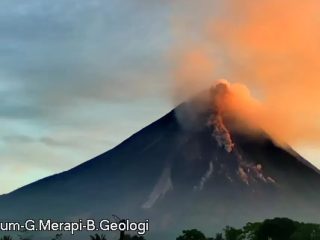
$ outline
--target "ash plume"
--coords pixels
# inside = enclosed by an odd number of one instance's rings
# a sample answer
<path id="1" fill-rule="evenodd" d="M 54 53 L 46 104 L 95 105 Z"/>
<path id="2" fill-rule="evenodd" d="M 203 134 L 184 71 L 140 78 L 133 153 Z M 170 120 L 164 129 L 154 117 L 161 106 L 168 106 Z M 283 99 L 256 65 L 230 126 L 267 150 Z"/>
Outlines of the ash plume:
<path id="1" fill-rule="evenodd" d="M 197 37 L 187 42 L 178 38 L 179 47 L 177 47 L 174 72 L 175 80 L 175 99 L 184 98 L 214 84 L 217 79 L 228 79 L 228 85 L 231 93 L 228 98 L 224 98 L 227 109 L 246 121 L 249 126 L 256 126 L 262 128 L 280 142 L 287 142 L 291 144 L 302 143 L 317 144 L 320 139 L 320 109 L 319 105 L 320 101 L 320 60 L 320 2 L 313 0 L 302 1 L 294 0 L 263 0 L 259 1 L 243 0 L 226 0 L 218 4 L 219 12 L 212 10 L 212 15 L 190 14 L 184 14 L 192 17 L 185 22 L 198 22 L 196 31 Z M 206 3 L 201 8 L 206 9 Z"/>

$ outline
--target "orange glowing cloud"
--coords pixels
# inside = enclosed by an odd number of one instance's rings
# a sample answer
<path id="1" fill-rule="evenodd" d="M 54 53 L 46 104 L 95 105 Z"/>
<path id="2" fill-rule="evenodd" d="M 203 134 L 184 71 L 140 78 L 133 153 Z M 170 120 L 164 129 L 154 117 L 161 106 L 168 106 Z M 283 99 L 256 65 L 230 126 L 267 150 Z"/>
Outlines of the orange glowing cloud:
<path id="1" fill-rule="evenodd" d="M 320 138 L 320 18 L 320 2 L 313 0 L 262 0 L 258 1 L 246 0 L 224 0 L 222 8 L 218 15 L 208 21 L 208 17 L 204 18 L 203 28 L 201 40 L 191 46 L 187 46 L 180 55 L 176 75 L 178 89 L 188 91 L 199 90 L 199 86 L 205 86 L 217 79 L 224 78 L 230 80 L 229 88 L 232 93 L 226 103 L 229 109 L 252 125 L 262 127 L 275 138 L 291 143 L 303 142 L 314 143 L 319 142 Z M 250 88 L 256 97 L 251 97 Z"/>

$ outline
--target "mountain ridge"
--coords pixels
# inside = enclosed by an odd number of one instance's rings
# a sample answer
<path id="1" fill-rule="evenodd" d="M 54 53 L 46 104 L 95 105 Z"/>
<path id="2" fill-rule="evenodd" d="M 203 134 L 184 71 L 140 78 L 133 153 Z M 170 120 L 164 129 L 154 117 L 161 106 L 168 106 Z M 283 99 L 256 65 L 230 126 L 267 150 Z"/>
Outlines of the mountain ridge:
<path id="1" fill-rule="evenodd" d="M 206 97 L 182 104 L 161 118 L 142 129 L 112 149 L 67 171 L 45 178 L 21 188 L 0 198 L 1 219 L 51 218 L 58 219 L 100 218 L 114 214 L 133 219 L 149 219 L 156 226 L 151 233 L 157 238 L 173 236 L 182 229 L 196 227 L 206 232 L 213 228 L 220 228 L 226 225 L 238 226 L 246 222 L 279 216 L 316 222 L 320 219 L 314 213 L 319 211 L 320 194 L 316 191 L 320 183 L 320 174 L 306 162 L 301 161 L 292 151 L 279 146 L 263 131 L 258 131 L 254 134 L 239 132 L 232 128 L 232 122 L 220 117 L 219 111 L 212 110 L 211 100 Z"/>

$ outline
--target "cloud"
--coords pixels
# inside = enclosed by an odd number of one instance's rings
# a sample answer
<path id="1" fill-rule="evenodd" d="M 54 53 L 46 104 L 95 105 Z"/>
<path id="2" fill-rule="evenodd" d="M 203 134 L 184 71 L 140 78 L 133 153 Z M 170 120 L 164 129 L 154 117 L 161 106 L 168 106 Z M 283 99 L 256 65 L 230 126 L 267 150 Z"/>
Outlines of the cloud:
<path id="1" fill-rule="evenodd" d="M 167 111 L 168 107 L 161 102 L 167 91 L 169 80 L 167 69 L 166 54 L 168 45 L 171 40 L 168 27 L 168 6 L 156 2 L 115 0 L 107 1 L 94 0 L 90 1 L 80 0 L 35 1 L 5 0 L 0 2 L 0 147 L 0 163 L 10 169 L 16 169 L 20 166 L 26 166 L 19 172 L 20 180 L 5 189 L 12 189 L 22 184 L 23 177 L 28 181 L 35 180 L 47 174 L 65 170 L 109 149 Z M 130 122 L 126 121 L 130 116 Z"/>
<path id="2" fill-rule="evenodd" d="M 218 15 L 204 16 L 196 19 L 191 15 L 192 20 L 199 23 L 199 36 L 190 43 L 180 38 L 180 44 L 176 47 L 182 50 L 182 58 L 178 59 L 178 65 L 176 69 L 177 83 L 180 90 L 187 89 L 194 93 L 194 89 L 224 77 L 236 85 L 230 84 L 233 93 L 229 103 L 231 110 L 239 117 L 246 120 L 250 126 L 258 126 L 264 129 L 277 140 L 291 144 L 305 144 L 318 145 L 320 139 L 319 110 L 316 106 L 320 101 L 318 92 L 320 75 L 318 70 L 320 66 L 319 62 L 320 50 L 319 44 L 320 36 L 319 26 L 320 20 L 318 10 L 320 5 L 318 1 L 310 0 L 302 2 L 297 0 L 263 0 L 259 1 L 243 0 L 227 0 L 220 4 L 220 11 Z M 185 70 L 193 71 L 198 78 L 188 79 L 193 75 Z M 191 55 L 193 61 L 183 61 Z M 256 102 L 260 102 L 259 107 L 254 108 Z"/>
<path id="3" fill-rule="evenodd" d="M 164 53 L 170 37 L 166 32 L 166 19 L 163 12 L 156 8 L 157 4 L 149 4 L 147 9 L 143 9 L 140 4 L 127 3 L 120 1 L 43 1 L 39 2 L 31 0 L 27 3 L 20 1 L 5 1 L 0 4 L 0 30 L 2 37 L 0 41 L 0 61 L 1 65 L 0 72 L 0 81 L 2 85 L 14 82 L 22 87 L 17 91 L 11 92 L 18 98 L 28 99 L 30 104 L 4 107 L 1 115 L 9 115 L 14 117 L 13 111 L 17 111 L 17 116 L 29 116 L 51 111 L 55 112 L 75 104 L 82 104 L 89 99 L 96 101 L 124 102 L 146 96 L 155 96 L 165 92 L 166 82 L 169 78 L 165 74 L 166 64 Z"/>
<path id="4" fill-rule="evenodd" d="M 12 136 L 5 136 L 1 139 L 5 142 L 8 143 L 18 144 L 21 143 L 28 143 L 36 141 L 31 137 L 23 135 L 14 135 L 16 136 L 10 135 Z"/>

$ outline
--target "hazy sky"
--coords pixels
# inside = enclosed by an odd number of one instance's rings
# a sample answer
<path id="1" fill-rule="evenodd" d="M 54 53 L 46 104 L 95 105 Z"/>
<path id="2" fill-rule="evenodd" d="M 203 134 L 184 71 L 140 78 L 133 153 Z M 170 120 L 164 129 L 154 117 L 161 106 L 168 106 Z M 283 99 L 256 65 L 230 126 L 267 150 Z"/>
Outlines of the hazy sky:
<path id="1" fill-rule="evenodd" d="M 0 183 L 0 193 L 5 193 L 45 176 L 68 169 L 111 148 L 135 132 L 171 110 L 173 105 L 170 96 L 170 85 L 172 80 L 168 58 L 173 38 L 171 26 L 172 21 L 170 1 L 122 0 L 54 0 L 1 0 L 0 5 L 0 124 Z M 316 153 L 308 148 L 304 153 L 316 163 Z"/>
<path id="2" fill-rule="evenodd" d="M 126 1 L 112 0 L 106 1 L 66 0 L 28 0 L 2 0 L 0 4 L 0 87 L 1 94 L 0 123 L 1 150 L 0 155 L 0 193 L 4 193 L 44 176 L 70 168 L 111 148 L 133 133 L 170 110 L 170 99 L 164 96 L 169 81 L 166 57 L 170 40 L 168 21 L 169 10 L 163 4 L 146 1 Z"/>

